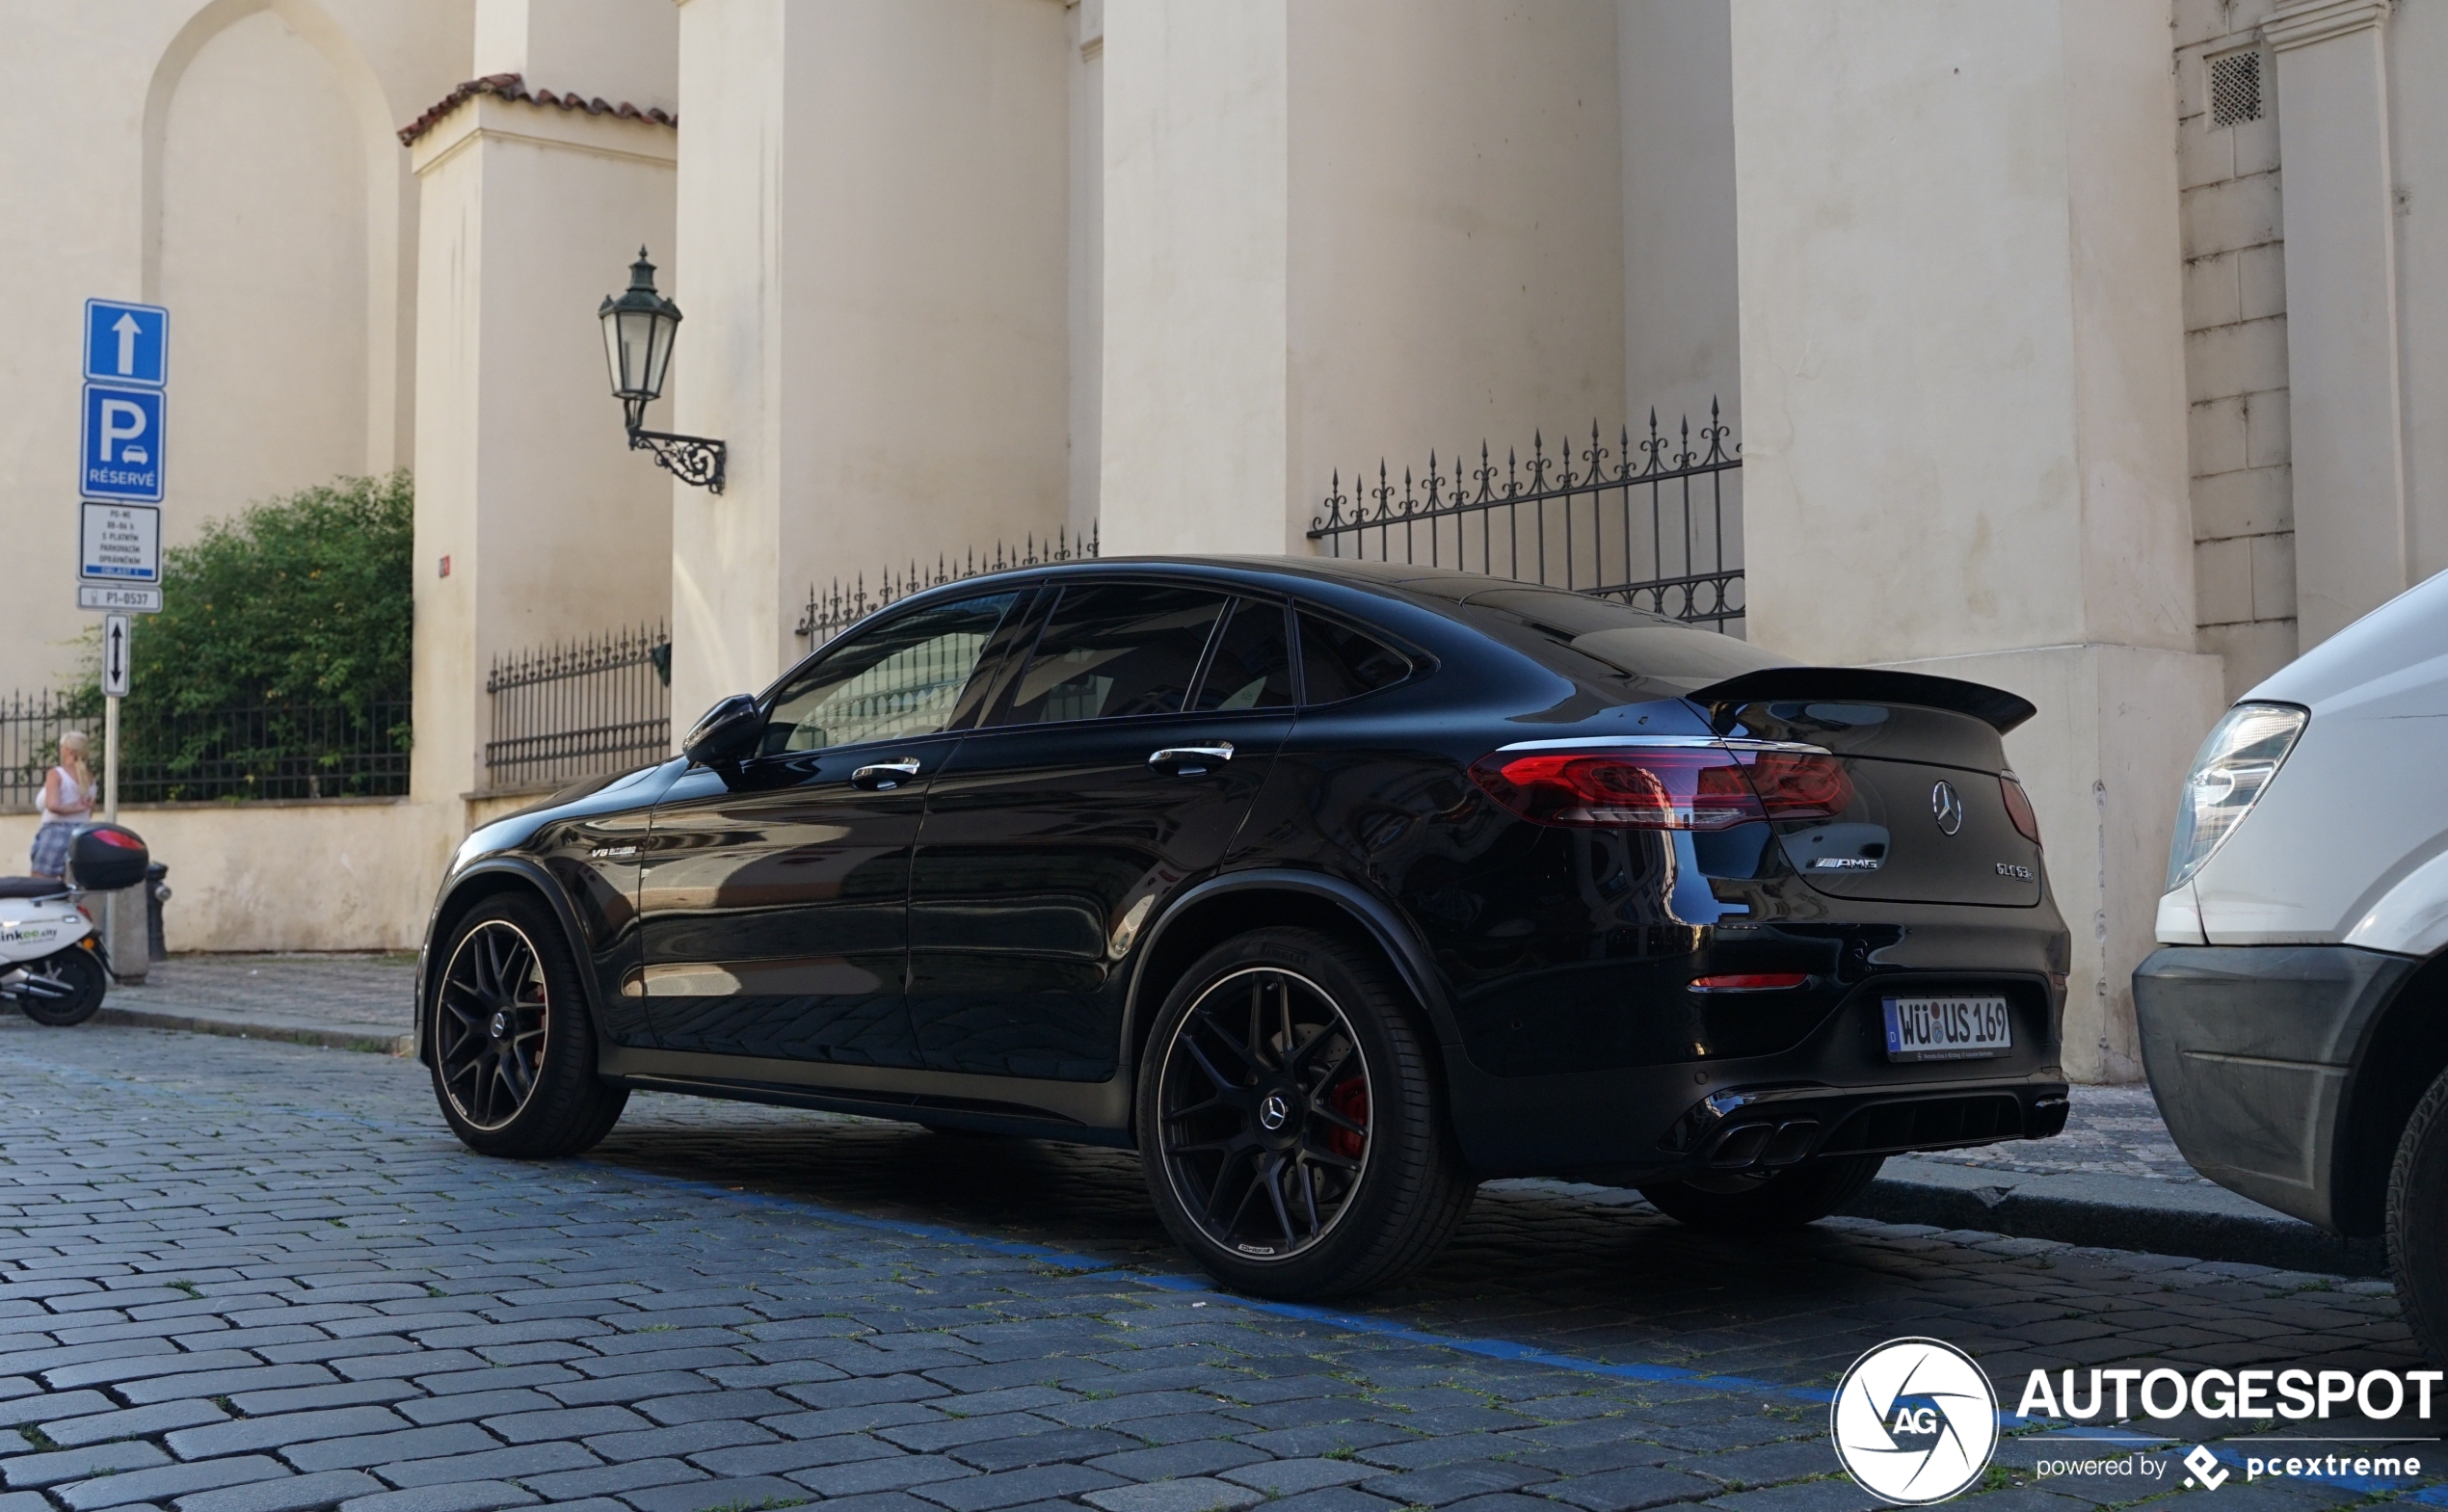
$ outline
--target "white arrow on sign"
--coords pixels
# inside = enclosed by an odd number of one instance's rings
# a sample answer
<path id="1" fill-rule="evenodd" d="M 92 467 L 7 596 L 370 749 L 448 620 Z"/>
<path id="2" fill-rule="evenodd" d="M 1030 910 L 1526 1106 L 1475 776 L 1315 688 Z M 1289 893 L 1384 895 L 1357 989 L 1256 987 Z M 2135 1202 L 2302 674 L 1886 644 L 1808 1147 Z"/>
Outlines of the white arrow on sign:
<path id="1" fill-rule="evenodd" d="M 104 663 L 103 690 L 107 696 L 121 697 L 127 694 L 130 682 L 128 654 L 129 620 L 124 614 L 107 614 L 104 621 L 105 654 Z"/>
<path id="2" fill-rule="evenodd" d="M 135 370 L 136 344 L 141 327 L 131 313 L 123 312 L 110 329 L 117 334 L 117 372 L 122 376 L 132 375 Z"/>

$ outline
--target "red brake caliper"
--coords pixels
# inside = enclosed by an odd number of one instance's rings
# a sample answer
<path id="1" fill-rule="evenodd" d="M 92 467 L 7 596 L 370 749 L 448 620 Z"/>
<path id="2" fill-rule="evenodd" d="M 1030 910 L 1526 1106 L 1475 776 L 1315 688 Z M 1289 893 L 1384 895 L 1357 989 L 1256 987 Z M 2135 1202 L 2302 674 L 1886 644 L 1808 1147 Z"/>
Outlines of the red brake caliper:
<path id="1" fill-rule="evenodd" d="M 1353 1077 L 1335 1088 L 1327 1101 L 1333 1111 L 1365 1130 L 1369 1125 L 1369 1099 L 1365 1078 Z M 1365 1146 L 1365 1134 L 1341 1127 L 1331 1127 L 1327 1142 L 1330 1149 L 1347 1158 L 1358 1159 Z"/>

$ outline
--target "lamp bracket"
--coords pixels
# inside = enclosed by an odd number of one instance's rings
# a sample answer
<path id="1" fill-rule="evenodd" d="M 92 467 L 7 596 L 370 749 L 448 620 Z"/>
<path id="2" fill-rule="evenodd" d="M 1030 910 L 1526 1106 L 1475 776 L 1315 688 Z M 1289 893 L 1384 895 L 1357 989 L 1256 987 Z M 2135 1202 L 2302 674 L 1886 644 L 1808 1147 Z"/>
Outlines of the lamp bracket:
<path id="1" fill-rule="evenodd" d="M 726 475 L 727 446 L 723 440 L 651 431 L 633 425 L 627 430 L 630 449 L 649 451 L 657 464 L 691 486 L 704 487 L 716 495 L 723 493 Z"/>

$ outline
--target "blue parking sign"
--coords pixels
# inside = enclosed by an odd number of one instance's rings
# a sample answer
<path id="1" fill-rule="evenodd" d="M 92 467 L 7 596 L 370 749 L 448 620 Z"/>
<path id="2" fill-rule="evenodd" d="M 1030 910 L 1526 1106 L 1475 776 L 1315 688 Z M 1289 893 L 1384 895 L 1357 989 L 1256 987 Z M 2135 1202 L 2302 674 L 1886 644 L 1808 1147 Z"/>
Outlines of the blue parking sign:
<path id="1" fill-rule="evenodd" d="M 91 299 L 86 304 L 86 349 L 85 375 L 88 380 L 160 387 L 166 383 L 167 310 L 159 306 Z"/>
<path id="2" fill-rule="evenodd" d="M 80 493 L 89 498 L 159 503 L 163 496 L 164 393 L 157 389 L 91 383 L 84 387 L 83 451 L 80 469 Z"/>

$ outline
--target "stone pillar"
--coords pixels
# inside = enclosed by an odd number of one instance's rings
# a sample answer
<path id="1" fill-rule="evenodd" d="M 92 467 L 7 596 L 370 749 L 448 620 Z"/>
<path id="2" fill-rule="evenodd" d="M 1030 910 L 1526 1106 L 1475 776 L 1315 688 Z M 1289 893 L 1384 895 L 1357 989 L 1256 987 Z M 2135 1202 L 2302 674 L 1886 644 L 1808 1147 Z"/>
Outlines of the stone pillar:
<path id="1" fill-rule="evenodd" d="M 553 81 L 462 93 L 412 143 L 420 194 L 416 477 L 415 743 L 411 789 L 419 799 L 443 803 L 491 786 L 482 757 L 489 731 L 488 668 L 504 653 L 665 618 L 670 604 L 671 482 L 646 456 L 627 450 L 595 316 L 599 299 L 622 288 L 641 242 L 652 247 L 671 287 L 676 132 L 669 124 L 519 98 L 530 86 L 591 100 L 615 88 L 648 96 L 615 101 L 667 112 L 673 100 L 670 12 L 653 0 L 625 0 L 588 10 L 609 24 L 626 12 L 664 23 L 663 84 L 652 78 L 655 58 L 644 41 L 624 81 L 570 76 L 619 72 L 573 57 L 555 64 L 543 48 L 492 61 L 542 68 Z M 665 429 L 667 403 L 650 413 L 648 424 Z M 537 0 L 517 10 L 541 16 L 548 8 Z"/>
<path id="2" fill-rule="evenodd" d="M 1714 400 L 1735 438 L 1741 437 L 1735 144 L 1730 94 L 1729 13 L 1723 4 L 1692 4 L 1686 0 L 1618 0 L 1619 83 L 1622 118 L 1626 394 L 1636 428 L 1653 407 L 1667 427 L 1683 415 L 1703 416 Z"/>
<path id="3" fill-rule="evenodd" d="M 922 6 L 879 0 L 799 6 L 777 0 L 687 0 L 679 12 L 681 93 L 687 124 L 679 169 L 679 430 L 727 440 L 731 480 L 723 496 L 682 488 L 674 500 L 675 725 L 684 726 L 722 695 L 761 688 L 810 648 L 793 630 L 811 588 L 863 578 L 872 591 L 880 571 L 1053 533 L 1067 513 L 1069 24 L 1062 7 L 1039 3 Z"/>
<path id="4" fill-rule="evenodd" d="M 2064 1069 L 2085 1081 L 2139 1078 L 2129 974 L 2149 944 L 2178 787 L 2193 749 L 2222 704 L 2218 660 L 2195 653 L 2174 167 L 2165 13 L 2116 0 L 1899 9 L 1878 0 L 1734 0 L 1732 31 L 1751 638 L 1826 662 L 1894 665 L 1993 683 L 2029 697 L 2042 713 L 2007 742 L 2040 812 L 2054 894 L 2074 935 Z"/>
<path id="5" fill-rule="evenodd" d="M 2408 586 L 2406 482 L 2400 386 L 2398 293 L 2385 50 L 2386 0 L 2317 0 L 2281 9 L 2264 23 L 2263 34 L 2275 57 L 2284 189 L 2285 278 L 2300 646 L 2308 649 Z"/>
<path id="6" fill-rule="evenodd" d="M 1419 463 L 1494 442 L 1499 456 L 1543 428 L 1551 449 L 1599 419 L 1610 435 L 1624 415 L 1622 154 L 1614 0 L 1569 0 L 1517 9 L 1466 0 L 1247 0 L 1230 6 L 1136 0 L 1106 11 L 1104 38 L 1105 285 L 1102 510 L 1106 551 L 1309 552 L 1305 533 L 1334 472 Z"/>
<path id="7" fill-rule="evenodd" d="M 1070 0 L 1071 43 L 1077 50 L 1070 63 L 1069 187 L 1069 489 L 1068 523 L 1071 533 L 1084 538 L 1097 527 L 1102 468 L 1104 256 L 1104 0 Z"/>

